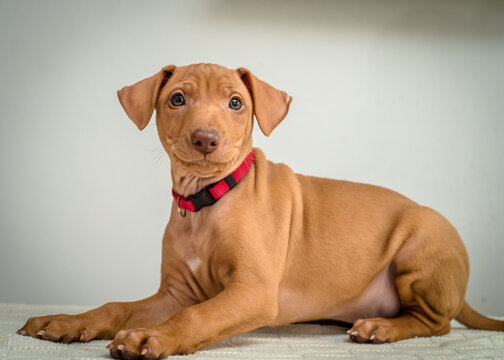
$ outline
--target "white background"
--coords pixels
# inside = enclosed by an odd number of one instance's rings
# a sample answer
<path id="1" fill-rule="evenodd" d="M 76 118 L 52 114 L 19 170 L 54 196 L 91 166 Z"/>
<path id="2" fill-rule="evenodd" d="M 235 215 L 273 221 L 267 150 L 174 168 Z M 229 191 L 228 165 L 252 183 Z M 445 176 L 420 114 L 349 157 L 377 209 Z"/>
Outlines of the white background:
<path id="1" fill-rule="evenodd" d="M 457 227 L 467 246 L 472 265 L 467 297 L 472 306 L 487 314 L 504 315 L 504 168 L 504 1 L 457 0 L 449 1 L 322 1 L 223 1 L 1 1 L 0 6 L 0 302 L 98 305 L 111 300 L 130 300 L 146 297 L 158 289 L 161 239 L 171 205 L 169 164 L 160 147 L 153 122 L 141 133 L 126 117 L 117 100 L 115 90 L 156 73 L 162 66 L 206 62 L 218 63 L 231 68 L 246 66 L 257 76 L 295 97 L 288 117 L 268 139 L 255 130 L 255 145 L 261 147 L 272 161 L 288 163 L 296 172 L 376 184 L 397 190 L 420 203 L 439 210 Z"/>

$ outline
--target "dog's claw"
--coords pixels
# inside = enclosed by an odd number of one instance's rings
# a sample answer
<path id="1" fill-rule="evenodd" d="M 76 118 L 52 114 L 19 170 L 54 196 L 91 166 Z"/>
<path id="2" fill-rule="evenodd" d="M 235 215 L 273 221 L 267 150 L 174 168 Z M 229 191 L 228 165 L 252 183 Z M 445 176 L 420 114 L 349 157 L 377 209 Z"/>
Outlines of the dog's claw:
<path id="1" fill-rule="evenodd" d="M 117 349 L 121 351 L 125 349 L 126 346 L 123 344 L 119 344 L 117 347 Z"/>
<path id="2" fill-rule="evenodd" d="M 145 346 L 145 348 L 144 346 L 141 352 L 141 356 L 143 356 L 145 355 L 149 352 L 149 348 Z"/>
<path id="3" fill-rule="evenodd" d="M 25 336 L 27 335 L 27 331 L 25 330 L 19 330 L 18 329 L 17 334 Z"/>
<path id="4" fill-rule="evenodd" d="M 358 336 L 359 334 L 359 332 L 355 330 L 350 333 L 350 334 L 354 336 Z"/>
<path id="5" fill-rule="evenodd" d="M 83 342 L 87 340 L 87 333 L 84 329 L 84 331 L 82 331 L 79 337 L 80 341 Z"/>
<path id="6" fill-rule="evenodd" d="M 37 332 L 37 335 L 40 336 L 44 336 L 46 334 L 46 330 L 41 330 Z"/>
<path id="7" fill-rule="evenodd" d="M 112 343 L 114 342 L 110 343 L 105 347 L 110 350 L 111 349 L 114 347 L 114 343 Z"/>
<path id="8" fill-rule="evenodd" d="M 375 340 L 376 339 L 376 335 L 374 334 L 373 333 L 370 337 L 370 340 Z"/>

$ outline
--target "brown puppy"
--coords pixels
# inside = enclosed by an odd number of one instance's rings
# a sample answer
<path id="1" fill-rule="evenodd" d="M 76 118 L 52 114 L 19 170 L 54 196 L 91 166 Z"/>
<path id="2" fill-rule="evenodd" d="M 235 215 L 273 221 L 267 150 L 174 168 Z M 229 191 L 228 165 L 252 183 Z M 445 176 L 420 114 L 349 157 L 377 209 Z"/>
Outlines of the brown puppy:
<path id="1" fill-rule="evenodd" d="M 297 175 L 284 165 L 268 162 L 260 150 L 252 148 L 253 115 L 264 133 L 268 136 L 287 114 L 291 97 L 259 80 L 246 69 L 230 70 L 217 65 L 199 64 L 184 67 L 166 66 L 158 74 L 118 91 L 119 99 L 127 114 L 141 130 L 147 125 L 155 108 L 159 137 L 171 160 L 174 197 L 171 216 L 163 238 L 162 277 L 159 291 L 151 297 L 137 302 L 111 303 L 79 315 L 57 315 L 29 319 L 18 333 L 53 341 L 88 341 L 92 339 L 114 339 L 109 348 L 112 356 L 118 358 L 156 358 L 178 353 L 190 353 L 226 338 L 258 327 L 321 319 L 334 319 L 352 323 L 350 339 L 357 342 L 392 342 L 416 336 L 440 335 L 449 332 L 451 319 L 455 318 L 470 327 L 504 331 L 504 322 L 489 319 L 473 311 L 464 301 L 469 269 L 466 251 L 456 230 L 439 214 L 387 189 L 368 185 Z"/>

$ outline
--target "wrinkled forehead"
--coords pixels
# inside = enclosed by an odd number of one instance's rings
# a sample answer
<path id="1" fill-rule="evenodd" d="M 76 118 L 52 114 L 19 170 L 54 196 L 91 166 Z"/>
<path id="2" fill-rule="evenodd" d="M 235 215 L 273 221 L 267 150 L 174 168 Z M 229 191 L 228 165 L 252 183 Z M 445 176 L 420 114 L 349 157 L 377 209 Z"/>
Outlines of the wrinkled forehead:
<path id="1" fill-rule="evenodd" d="M 177 87 L 184 89 L 191 90 L 191 92 L 203 92 L 218 93 L 234 91 L 247 91 L 237 72 L 218 65 L 210 64 L 197 64 L 181 67 L 177 67 L 169 80 L 167 85 L 172 89 Z"/>

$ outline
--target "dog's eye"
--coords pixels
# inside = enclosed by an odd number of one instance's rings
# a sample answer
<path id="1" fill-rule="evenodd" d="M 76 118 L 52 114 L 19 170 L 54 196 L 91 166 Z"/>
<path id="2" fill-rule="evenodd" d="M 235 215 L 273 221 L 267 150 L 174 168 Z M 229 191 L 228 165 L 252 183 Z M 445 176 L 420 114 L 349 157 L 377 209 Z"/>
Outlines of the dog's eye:
<path id="1" fill-rule="evenodd" d="M 241 101 L 238 98 L 234 97 L 230 100 L 229 104 L 229 108 L 234 109 L 232 110 L 237 110 L 241 109 L 242 105 Z"/>
<path id="2" fill-rule="evenodd" d="M 181 106 L 185 104 L 185 99 L 183 95 L 181 94 L 175 94 L 171 99 L 171 101 L 172 105 L 177 106 Z"/>

